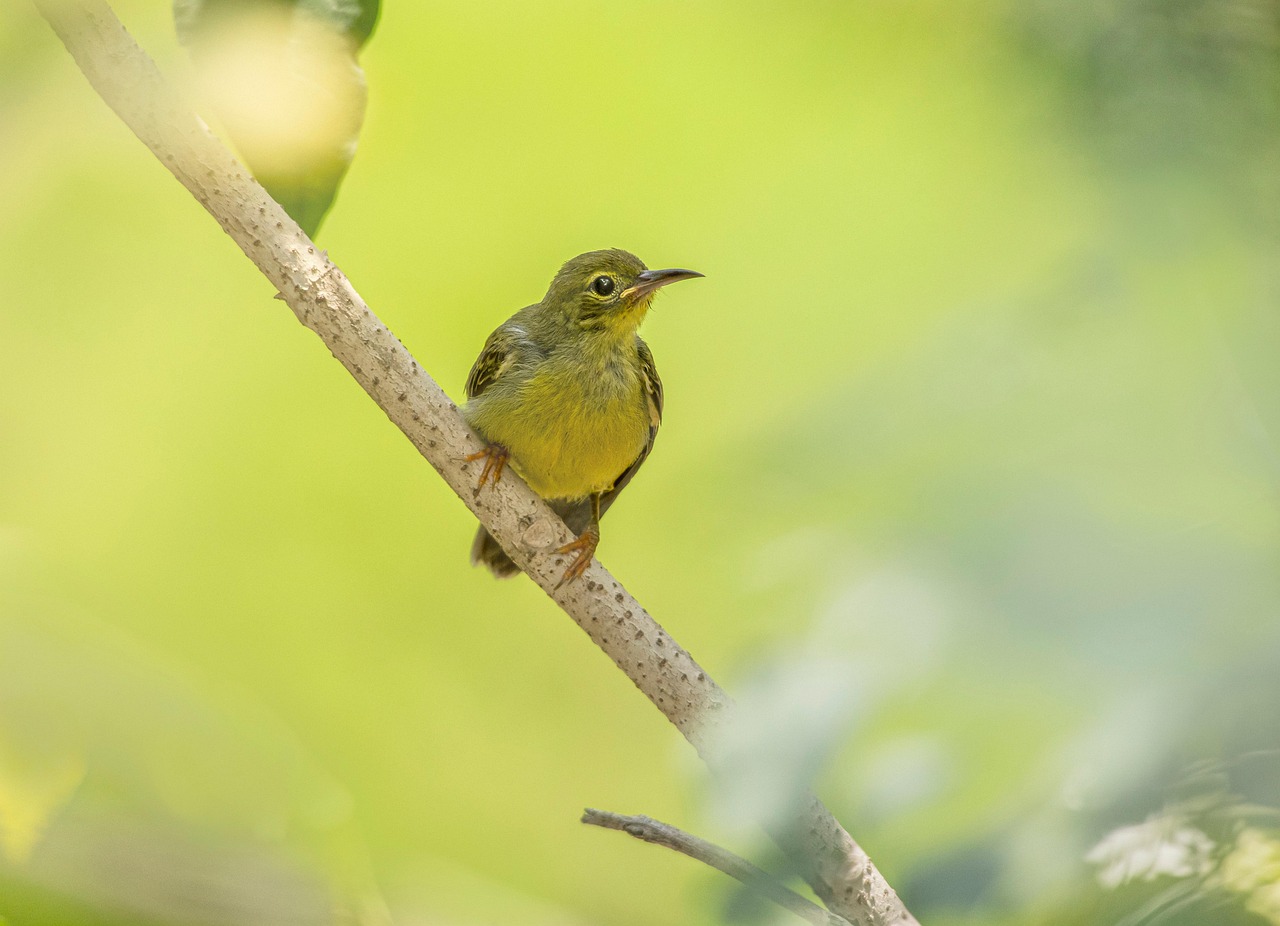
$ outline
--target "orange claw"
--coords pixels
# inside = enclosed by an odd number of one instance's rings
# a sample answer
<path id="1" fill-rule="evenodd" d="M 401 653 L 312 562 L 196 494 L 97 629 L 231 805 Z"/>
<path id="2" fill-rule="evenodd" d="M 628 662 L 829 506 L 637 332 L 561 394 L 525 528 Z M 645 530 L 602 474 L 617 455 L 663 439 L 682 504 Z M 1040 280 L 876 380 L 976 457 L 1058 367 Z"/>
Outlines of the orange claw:
<path id="1" fill-rule="evenodd" d="M 577 553 L 577 555 L 567 568 L 556 589 L 580 577 L 591 563 L 600 538 L 599 528 L 594 524 L 588 526 L 575 540 L 559 548 L 555 552 L 559 554 Z"/>
<path id="2" fill-rule="evenodd" d="M 489 444 L 482 450 L 464 457 L 466 462 L 472 462 L 483 458 L 485 462 L 476 490 L 483 488 L 487 482 L 496 486 L 510 457 L 509 451 L 503 446 L 496 444 Z"/>

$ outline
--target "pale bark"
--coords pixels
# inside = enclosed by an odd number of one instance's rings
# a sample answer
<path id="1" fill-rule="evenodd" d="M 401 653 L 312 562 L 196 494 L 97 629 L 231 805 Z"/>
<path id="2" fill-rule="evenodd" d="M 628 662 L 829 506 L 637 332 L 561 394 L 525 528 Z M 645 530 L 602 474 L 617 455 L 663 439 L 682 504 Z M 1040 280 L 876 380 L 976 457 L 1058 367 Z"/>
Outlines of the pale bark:
<path id="1" fill-rule="evenodd" d="M 582 823 L 623 832 L 643 841 L 669 848 L 727 874 L 758 894 L 815 926 L 851 926 L 847 920 L 822 908 L 789 889 L 768 873 L 732 852 L 673 826 L 643 815 L 627 815 L 587 808 L 581 819 Z"/>

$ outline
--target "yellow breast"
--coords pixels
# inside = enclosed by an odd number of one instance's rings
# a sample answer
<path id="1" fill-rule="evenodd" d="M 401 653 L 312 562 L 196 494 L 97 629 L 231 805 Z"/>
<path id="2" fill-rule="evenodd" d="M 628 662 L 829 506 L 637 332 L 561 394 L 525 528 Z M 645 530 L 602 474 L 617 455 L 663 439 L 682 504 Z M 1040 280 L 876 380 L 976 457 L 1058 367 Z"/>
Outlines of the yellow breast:
<path id="1" fill-rule="evenodd" d="M 629 365 L 615 366 L 586 377 L 580 369 L 547 362 L 510 395 L 482 396 L 467 407 L 473 424 L 489 440 L 503 445 L 511 452 L 511 463 L 536 493 L 547 499 L 579 499 L 608 489 L 642 452 L 649 438 L 650 418 L 639 372 Z M 484 399 L 496 400 L 491 406 Z"/>

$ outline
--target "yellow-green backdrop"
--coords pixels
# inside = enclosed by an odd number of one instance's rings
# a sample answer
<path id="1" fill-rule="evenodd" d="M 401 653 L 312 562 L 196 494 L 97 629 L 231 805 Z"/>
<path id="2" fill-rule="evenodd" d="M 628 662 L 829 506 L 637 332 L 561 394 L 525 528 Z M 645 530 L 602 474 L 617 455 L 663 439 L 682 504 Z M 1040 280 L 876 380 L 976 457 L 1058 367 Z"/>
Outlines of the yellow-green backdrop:
<path id="1" fill-rule="evenodd" d="M 1219 922 L 1280 923 L 1280 842 L 1246 807 L 1278 806 L 1278 335 L 1274 4 L 1033 3 L 463 2 L 389 2 L 363 57 L 370 97 L 358 154 L 318 239 L 419 361 L 456 397 L 485 335 L 511 312 L 539 298 L 559 262 L 585 249 L 624 246 L 654 266 L 692 266 L 707 278 L 662 296 L 644 329 L 666 384 L 667 414 L 653 457 L 605 521 L 601 559 L 759 720 L 735 794 L 715 791 L 679 736 L 537 588 L 467 567 L 473 519 L 205 214 L 99 100 L 30 6 L 0 10 L 0 923 L 672 924 L 773 917 L 694 862 L 576 822 L 584 805 L 662 817 L 769 864 L 777 861 L 748 818 L 796 781 L 812 781 L 924 923 L 1104 923 L 1141 908 L 1179 922 L 1212 904 Z M 120 0 L 115 9 L 166 71 L 185 71 L 166 3 Z M 1128 845 L 1182 845 L 1186 871 L 1130 853 L 1137 876 L 1110 890 L 1106 865 Z"/>

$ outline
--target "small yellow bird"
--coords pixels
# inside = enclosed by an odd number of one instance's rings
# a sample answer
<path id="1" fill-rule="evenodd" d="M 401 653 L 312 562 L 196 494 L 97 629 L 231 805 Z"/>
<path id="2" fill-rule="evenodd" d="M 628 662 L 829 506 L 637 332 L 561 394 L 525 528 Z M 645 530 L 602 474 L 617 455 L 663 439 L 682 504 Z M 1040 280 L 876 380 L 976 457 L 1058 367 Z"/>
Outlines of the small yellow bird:
<path id="1" fill-rule="evenodd" d="M 588 252 L 568 261 L 556 275 L 542 301 L 520 310 L 491 334 L 468 376 L 463 416 L 488 446 L 467 460 L 485 460 L 478 487 L 498 482 L 508 461 L 533 490 L 548 501 L 578 538 L 556 552 L 575 554 L 560 583 L 576 579 L 589 566 L 600 538 L 599 521 L 622 489 L 629 483 L 652 449 L 663 411 L 663 390 L 651 352 L 637 332 L 659 288 L 673 282 L 704 275 L 685 269 L 648 270 L 635 255 L 618 249 Z M 483 563 L 498 577 L 513 575 L 519 568 L 482 526 L 471 548 L 471 563 Z"/>

